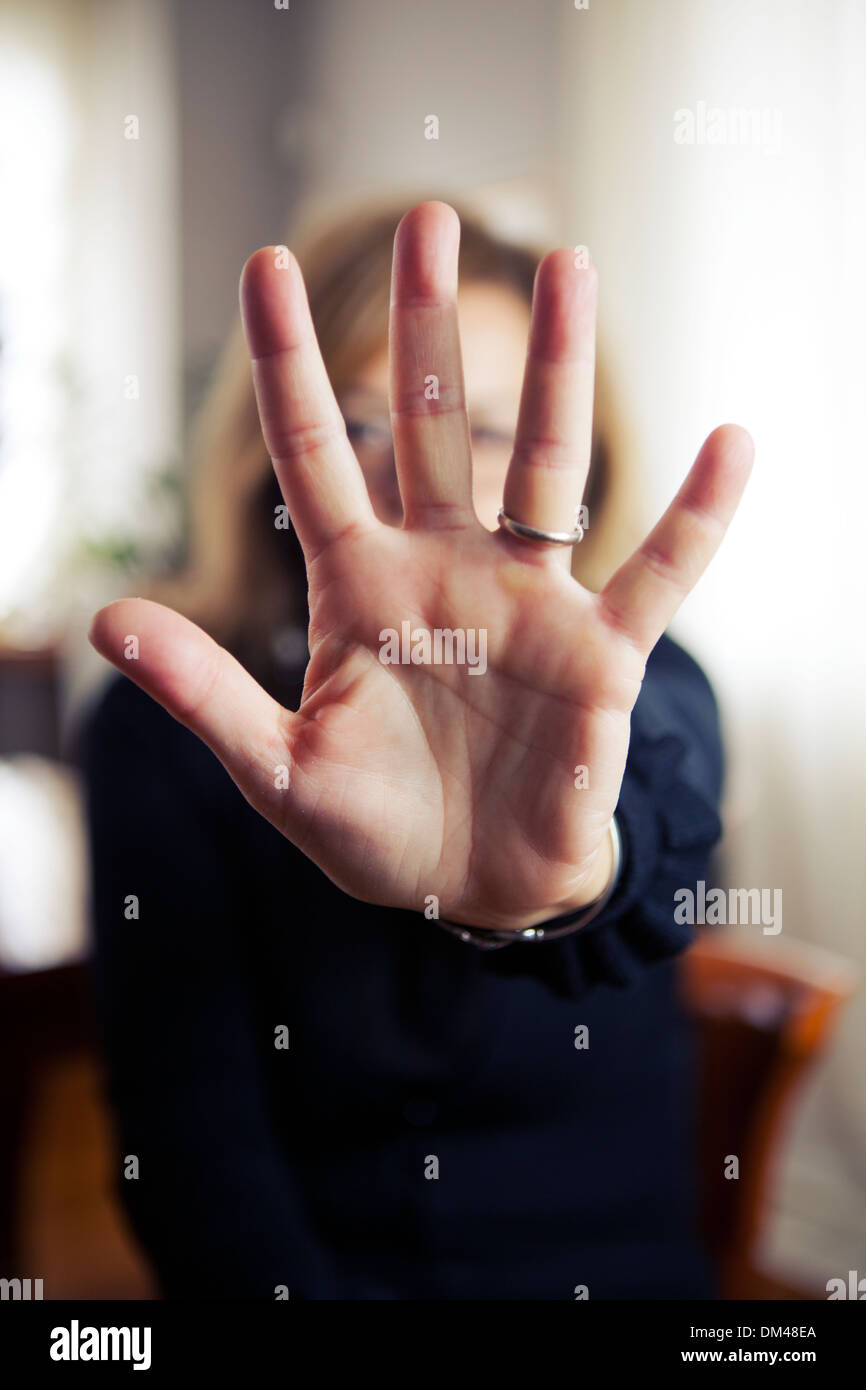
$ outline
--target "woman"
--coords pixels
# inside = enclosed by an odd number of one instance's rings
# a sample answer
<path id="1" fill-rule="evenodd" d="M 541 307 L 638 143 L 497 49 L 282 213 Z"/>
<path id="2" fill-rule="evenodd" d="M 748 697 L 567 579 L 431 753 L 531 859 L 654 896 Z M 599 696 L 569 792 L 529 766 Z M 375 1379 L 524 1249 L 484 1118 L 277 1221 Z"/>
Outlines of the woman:
<path id="1" fill-rule="evenodd" d="M 673 920 L 674 890 L 704 877 L 718 826 L 721 755 L 714 701 L 704 676 L 663 630 L 717 547 L 750 471 L 751 441 L 732 425 L 711 434 L 673 504 L 639 549 L 610 573 L 602 549 L 623 491 L 608 433 L 592 429 L 596 273 L 565 250 L 534 263 L 471 224 L 464 231 L 459 312 L 472 424 L 466 410 L 457 315 L 458 217 L 444 203 L 423 203 L 402 218 L 394 240 L 388 353 L 382 297 L 393 220 L 338 227 L 309 264 L 309 309 L 298 262 L 281 247 L 261 250 L 244 267 L 240 300 L 259 411 L 231 353 L 199 443 L 209 504 L 193 533 L 193 583 L 179 599 L 224 645 L 161 604 L 123 599 L 96 615 L 91 641 L 128 676 L 102 698 L 87 737 L 99 974 L 110 1082 L 127 1174 L 119 1180 L 136 1229 L 169 1297 L 544 1299 L 712 1296 L 712 1279 L 695 1232 L 692 1045 L 676 999 L 673 958 L 689 937 Z M 234 457 L 232 518 L 219 506 L 219 458 Z M 309 662 L 296 635 L 307 621 L 297 550 L 301 547 L 309 586 Z M 580 585 L 569 573 L 574 548 L 601 576 Z M 451 633 L 450 661 L 422 638 Z M 585 494 L 587 540 L 574 519 Z M 270 454 L 280 491 L 263 479 Z"/>

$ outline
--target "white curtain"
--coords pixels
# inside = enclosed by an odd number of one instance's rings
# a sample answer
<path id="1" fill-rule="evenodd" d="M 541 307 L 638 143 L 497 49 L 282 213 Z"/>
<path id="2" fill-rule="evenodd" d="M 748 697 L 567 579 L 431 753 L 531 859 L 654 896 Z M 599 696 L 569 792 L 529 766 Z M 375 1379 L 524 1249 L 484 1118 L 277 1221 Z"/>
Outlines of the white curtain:
<path id="1" fill-rule="evenodd" d="M 147 480 L 178 456 L 179 415 L 175 104 L 168 0 L 7 0 L 0 16 L 0 174 L 5 195 L 0 230 L 0 332 L 4 341 L 0 380 L 0 632 L 21 644 L 56 638 L 68 610 L 69 584 L 82 543 L 146 535 L 153 522 Z"/>
<path id="2" fill-rule="evenodd" d="M 180 428 L 175 112 L 169 6 L 165 0 L 5 0 L 0 24 L 0 319 L 0 645 L 33 646 L 67 643 L 75 659 L 67 674 L 70 687 L 102 667 L 95 656 L 86 664 L 85 626 L 94 608 L 123 586 L 117 575 L 81 559 L 87 541 L 107 548 L 149 540 L 165 518 L 153 499 L 150 480 L 177 457 Z M 0 761 L 0 954 L 8 967 L 35 968 L 69 958 L 84 947 L 84 844 L 77 788 L 69 771 L 43 759 L 26 756 Z"/>
<path id="3" fill-rule="evenodd" d="M 561 172 L 568 199 L 568 238 L 588 246 L 600 267 L 605 344 L 618 392 L 636 428 L 649 520 L 666 505 L 708 429 L 729 419 L 744 424 L 755 437 L 758 461 L 742 509 L 720 553 L 673 628 L 707 668 L 723 705 L 730 762 L 723 863 L 730 885 L 783 889 L 782 942 L 800 938 L 863 963 L 866 866 L 861 840 L 866 819 L 866 646 L 863 639 L 863 523 L 866 489 L 861 418 L 866 376 L 866 80 L 866 7 L 857 0 L 733 0 L 723 6 L 692 0 L 609 0 L 562 12 Z M 862 1085 L 866 1000 L 861 990 L 798 1110 L 771 1233 L 771 1255 L 820 1283 L 862 1267 L 866 1254 L 866 1091 Z"/>

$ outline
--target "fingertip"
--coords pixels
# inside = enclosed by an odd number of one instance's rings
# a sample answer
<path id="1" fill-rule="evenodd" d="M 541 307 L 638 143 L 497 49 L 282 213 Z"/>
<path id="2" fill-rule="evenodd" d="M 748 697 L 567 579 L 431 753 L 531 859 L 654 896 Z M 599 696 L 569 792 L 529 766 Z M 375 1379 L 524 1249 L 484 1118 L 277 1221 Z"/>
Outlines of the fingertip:
<path id="1" fill-rule="evenodd" d="M 117 599 L 95 612 L 88 631 L 88 640 L 98 653 L 109 660 L 116 661 L 122 654 L 121 649 L 124 641 L 134 624 L 133 615 L 137 605 L 146 601 L 138 599 Z"/>
<path id="2" fill-rule="evenodd" d="M 680 495 L 690 505 L 708 512 L 714 512 L 727 523 L 733 515 L 741 498 L 749 478 L 754 456 L 754 445 L 751 437 L 745 429 L 736 424 L 726 423 L 715 428 L 706 438 L 691 469 L 683 482 Z"/>
<path id="3" fill-rule="evenodd" d="M 598 288 L 598 271 L 594 262 L 584 260 L 581 254 L 582 248 L 558 248 L 547 253 L 538 264 L 535 277 L 535 294 L 568 296 L 575 302 L 587 302 L 596 299 Z"/>
<path id="4" fill-rule="evenodd" d="M 714 433 L 722 434 L 727 445 L 736 447 L 753 457 L 755 452 L 754 440 L 749 431 L 737 423 L 731 422 L 726 422 L 716 428 Z"/>
<path id="5" fill-rule="evenodd" d="M 287 245 L 264 246 L 252 254 L 244 264 L 239 281 L 239 303 L 244 330 L 252 357 L 262 356 L 290 347 L 297 337 L 297 317 L 305 298 L 303 280 L 297 259 Z"/>
<path id="6" fill-rule="evenodd" d="M 196 631 L 193 624 L 176 612 L 152 600 L 134 597 L 125 597 L 113 601 L 98 611 L 93 617 L 88 634 L 89 641 L 104 658 L 127 670 L 133 652 L 136 660 L 136 672 L 149 669 L 152 658 L 159 662 L 190 630 Z"/>
<path id="7" fill-rule="evenodd" d="M 102 648 L 100 634 L 101 626 L 103 619 L 104 609 L 99 609 L 92 617 L 87 633 L 87 640 L 99 654 L 102 654 Z"/>
<path id="8" fill-rule="evenodd" d="M 265 246 L 258 249 L 249 256 L 243 265 L 240 278 L 240 288 L 242 293 L 260 288 L 263 280 L 270 278 L 273 273 L 297 267 L 297 258 L 288 246 L 283 244 Z"/>
<path id="9" fill-rule="evenodd" d="M 558 247 L 543 256 L 537 267 L 536 280 L 552 276 L 573 279 L 576 283 L 590 286 L 597 284 L 599 270 L 588 254 L 586 247 Z"/>
<path id="10" fill-rule="evenodd" d="M 560 248 L 545 255 L 537 267 L 534 285 L 530 350 L 537 357 L 560 361 L 574 360 L 584 355 L 594 327 L 598 298 L 598 272 L 593 264 L 584 265 L 574 251 L 567 248 Z"/>
<path id="11" fill-rule="evenodd" d="M 453 206 L 441 200 L 426 200 L 413 206 L 401 218 L 395 234 L 396 238 L 422 233 L 437 232 L 441 234 L 459 234 L 460 226 L 459 216 Z"/>
<path id="12" fill-rule="evenodd" d="M 708 437 L 704 447 L 709 446 L 725 468 L 747 479 L 753 467 L 755 456 L 755 446 L 753 438 L 746 429 L 736 423 L 728 422 L 715 428 Z"/>
<path id="13" fill-rule="evenodd" d="M 392 304 L 423 300 L 433 302 L 450 300 L 456 297 L 460 235 L 460 221 L 455 209 L 448 204 L 435 200 L 418 204 L 405 213 L 395 231 L 391 296 Z"/>

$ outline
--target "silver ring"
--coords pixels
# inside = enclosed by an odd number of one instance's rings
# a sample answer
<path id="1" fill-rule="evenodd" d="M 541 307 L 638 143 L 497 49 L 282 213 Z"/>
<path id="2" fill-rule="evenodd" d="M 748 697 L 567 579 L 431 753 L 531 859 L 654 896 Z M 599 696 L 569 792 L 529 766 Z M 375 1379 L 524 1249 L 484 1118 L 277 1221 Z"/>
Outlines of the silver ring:
<path id="1" fill-rule="evenodd" d="M 584 539 L 584 528 L 578 523 L 576 530 L 569 532 L 564 532 L 545 530 L 527 525 L 512 518 L 506 513 L 504 508 L 500 508 L 497 519 L 500 527 L 521 539 L 535 542 L 574 546 Z"/>

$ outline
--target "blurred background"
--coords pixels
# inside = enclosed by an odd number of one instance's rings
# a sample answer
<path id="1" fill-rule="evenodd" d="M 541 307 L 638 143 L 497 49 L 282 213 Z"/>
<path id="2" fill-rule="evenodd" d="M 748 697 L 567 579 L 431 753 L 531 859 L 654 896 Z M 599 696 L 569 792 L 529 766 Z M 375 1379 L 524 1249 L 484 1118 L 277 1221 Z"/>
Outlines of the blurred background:
<path id="1" fill-rule="evenodd" d="M 615 400 L 633 441 L 647 523 L 665 506 L 710 428 L 727 419 L 745 424 L 757 443 L 756 472 L 726 543 L 673 629 L 711 675 L 723 710 L 729 765 L 719 877 L 733 886 L 782 888 L 785 925 L 777 938 L 741 926 L 726 933 L 738 966 L 688 967 L 690 996 L 708 1030 L 707 1111 L 737 1103 L 761 1172 L 748 1221 L 749 1260 L 809 1296 L 822 1297 L 827 1279 L 866 1269 L 866 1002 L 857 982 L 864 955 L 866 687 L 861 538 L 866 491 L 861 422 L 866 362 L 866 7 L 858 0 L 660 0 L 473 0 L 293 0 L 283 8 L 262 0 L 2 0 L 0 33 L 0 561 L 0 1029 L 2 1033 L 0 1275 L 44 1277 L 47 1297 L 144 1296 L 152 1286 L 115 1205 L 87 979 L 87 889 L 80 789 L 74 766 L 76 724 L 103 673 L 84 636 L 92 610 L 183 553 L 189 425 L 236 312 L 239 267 L 257 245 L 287 241 L 318 216 L 353 199 L 455 197 L 506 232 L 539 245 L 587 245 L 601 272 L 601 342 Z M 746 1072 L 763 1087 L 745 1099 L 738 1089 Z"/>

